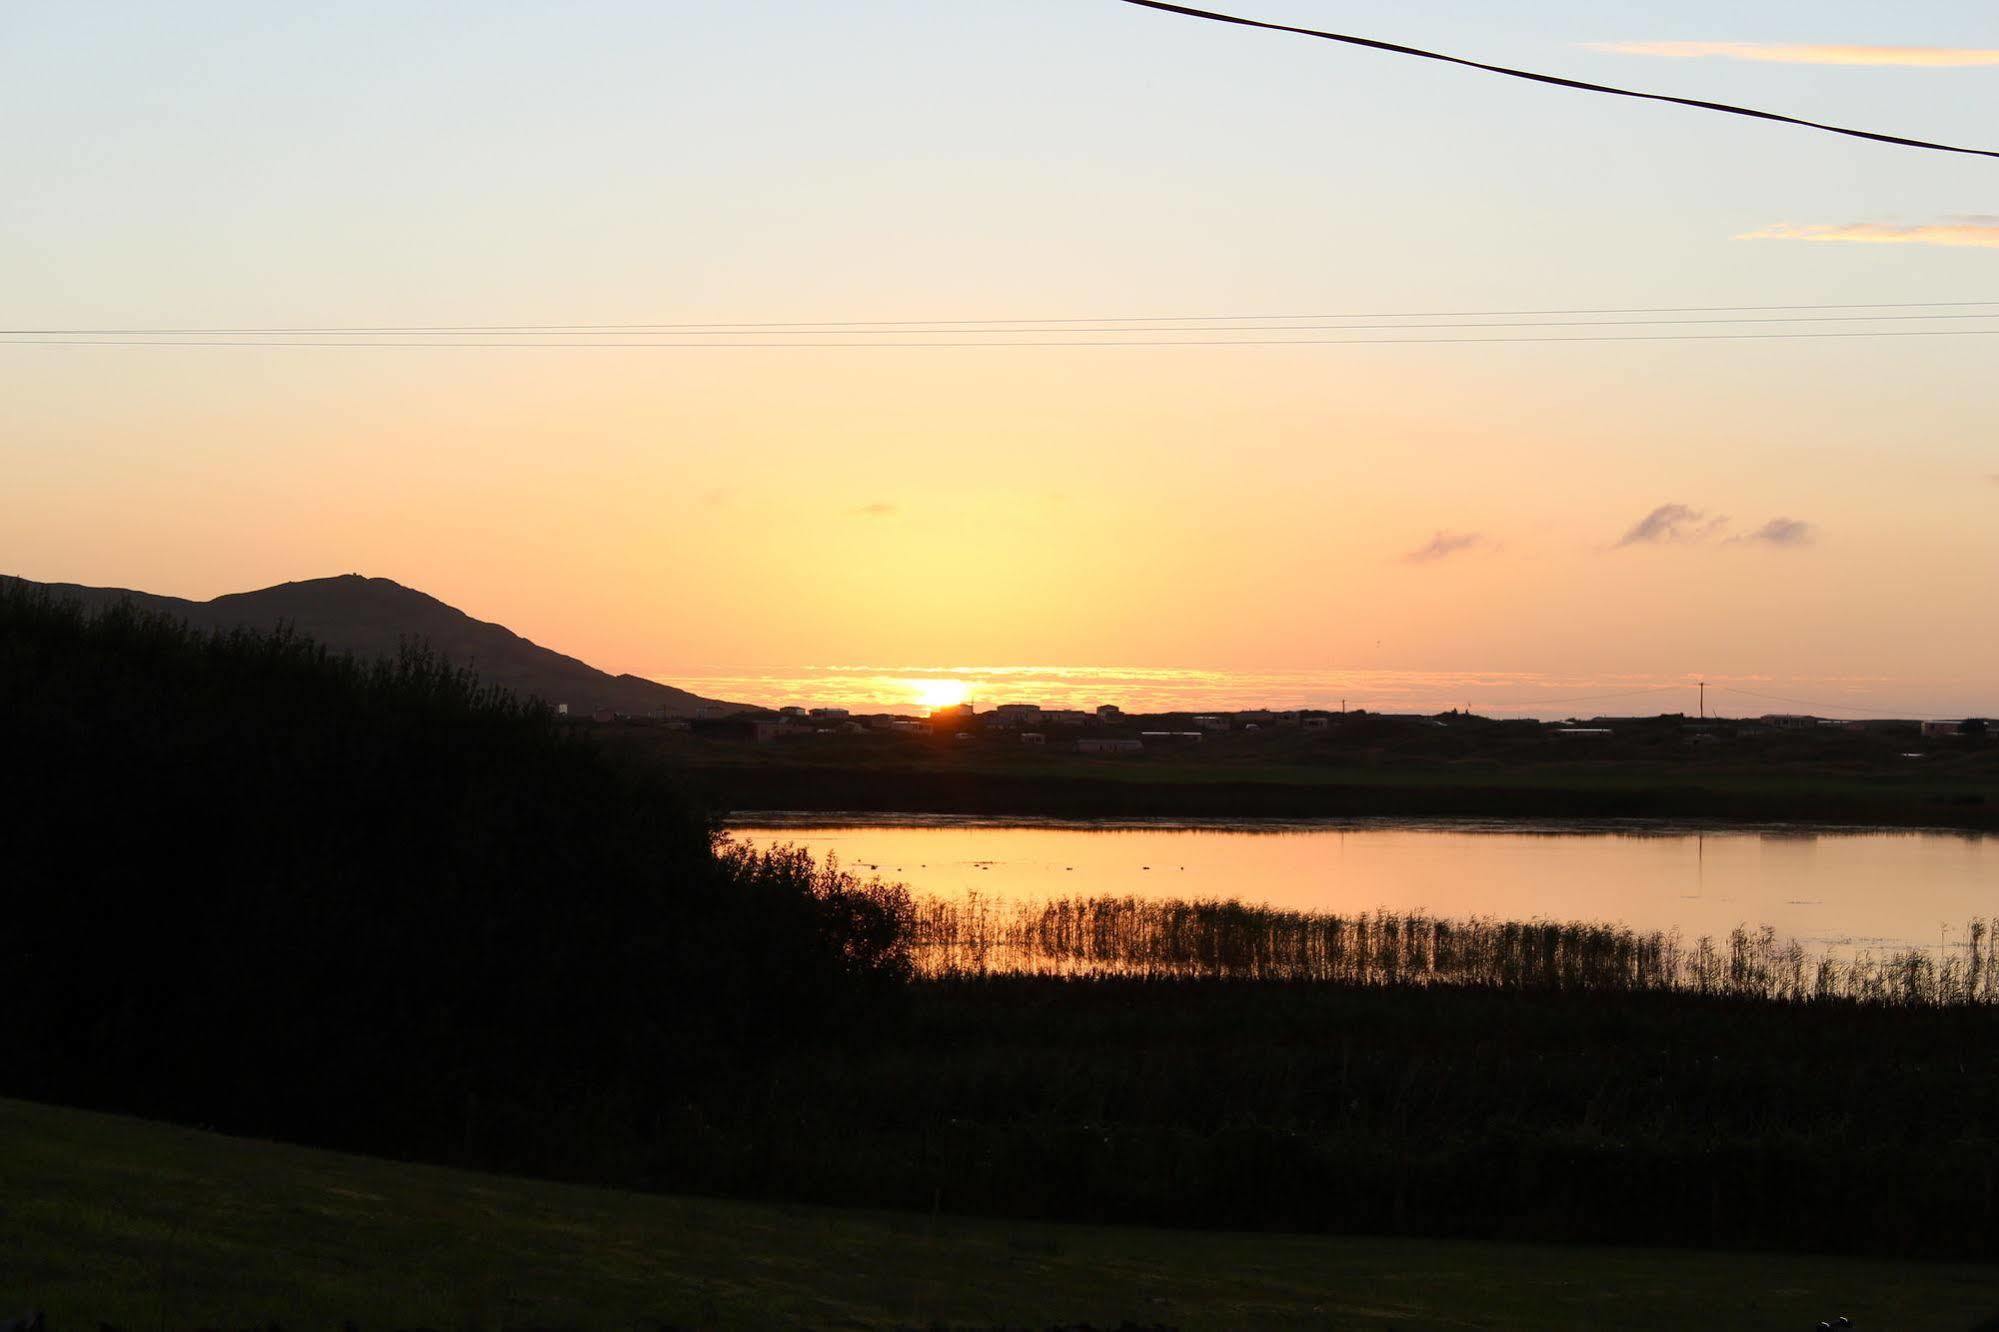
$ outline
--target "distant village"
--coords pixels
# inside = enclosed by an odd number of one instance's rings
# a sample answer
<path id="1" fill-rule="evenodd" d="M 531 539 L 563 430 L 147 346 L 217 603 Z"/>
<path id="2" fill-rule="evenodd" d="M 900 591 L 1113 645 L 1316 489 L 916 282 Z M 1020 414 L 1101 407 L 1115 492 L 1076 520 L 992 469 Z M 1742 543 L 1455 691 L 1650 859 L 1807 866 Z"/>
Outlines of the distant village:
<path id="1" fill-rule="evenodd" d="M 856 713 L 847 708 L 794 706 L 752 711 L 709 707 L 690 717 L 656 713 L 641 718 L 603 709 L 572 719 L 597 724 L 644 724 L 719 739 L 763 743 L 825 735 L 905 734 L 965 744 L 1002 742 L 1025 747 L 1058 747 L 1084 754 L 1133 754 L 1159 749 L 1186 749 L 1216 737 L 1330 730 L 1363 722 L 1413 728 L 1474 728 L 1560 737 L 1581 744 L 1608 740 L 1627 730 L 1657 731 L 1661 726 L 1681 730 L 1690 744 L 1716 744 L 1728 739 L 1786 732 L 1841 732 L 1957 740 L 1999 738 L 1999 729 L 1980 717 L 1956 720 L 1849 720 L 1783 713 L 1740 718 L 1692 717 L 1681 714 L 1546 721 L 1528 718 L 1492 718 L 1457 710 L 1431 714 L 1383 713 L 1357 709 L 1254 709 L 1206 712 L 1129 713 L 1111 703 L 1090 710 L 1045 707 L 1031 703 L 1004 703 L 983 712 L 964 702 L 918 717 L 897 713 Z M 571 718 L 570 708 L 562 703 L 557 714 Z"/>

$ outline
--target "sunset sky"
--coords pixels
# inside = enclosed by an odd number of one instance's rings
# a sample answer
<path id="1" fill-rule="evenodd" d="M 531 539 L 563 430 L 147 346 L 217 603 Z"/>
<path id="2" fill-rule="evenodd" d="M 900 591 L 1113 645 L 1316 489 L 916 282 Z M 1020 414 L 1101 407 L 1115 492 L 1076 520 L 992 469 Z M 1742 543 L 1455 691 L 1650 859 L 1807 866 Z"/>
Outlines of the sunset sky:
<path id="1" fill-rule="evenodd" d="M 1879 313 L 1994 317 L 1851 324 L 1613 326 L 1605 334 L 1956 329 L 1923 337 L 1424 345 L 633 348 L 0 346 L 0 572 L 198 597 L 353 570 L 396 579 L 602 667 L 676 681 L 803 680 L 830 664 L 893 680 L 971 664 L 1205 672 L 1244 703 L 1305 701 L 1315 677 L 1436 679 L 1435 706 L 1541 690 L 1641 687 L 1701 674 L 1847 703 L 1946 715 L 1999 710 L 1999 161 L 1898 149 L 1684 109 L 1582 95 L 1295 37 L 1225 28 L 1105 0 L 670 0 L 663 4 L 62 4 L 21 0 L 0 13 L 0 323 L 21 330 L 1074 320 L 1246 316 L 1994 302 Z M 1999 9 L 1982 0 L 1851 3 L 1217 0 L 1217 7 L 1568 75 L 1999 149 Z M 1322 327 L 1452 320 L 1300 320 L 1299 338 L 1427 336 Z"/>

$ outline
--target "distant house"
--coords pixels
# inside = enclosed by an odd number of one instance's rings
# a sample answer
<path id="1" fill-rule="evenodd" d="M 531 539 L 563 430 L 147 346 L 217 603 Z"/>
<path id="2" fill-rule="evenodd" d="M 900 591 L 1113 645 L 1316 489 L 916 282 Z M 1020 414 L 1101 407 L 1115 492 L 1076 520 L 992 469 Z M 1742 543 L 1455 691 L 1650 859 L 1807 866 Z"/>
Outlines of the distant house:
<path id="1" fill-rule="evenodd" d="M 1011 727 L 1036 724 L 1042 719 L 1043 711 L 1039 704 L 1001 704 L 989 714 L 988 724 Z"/>
<path id="2" fill-rule="evenodd" d="M 1212 732 L 1227 732 L 1230 728 L 1231 722 L 1228 717 L 1213 715 L 1198 715 L 1192 718 L 1192 723 L 1197 729 Z"/>
<path id="3" fill-rule="evenodd" d="M 1801 714 L 1766 714 L 1758 719 L 1761 723 L 1774 729 L 1789 730 L 1799 730 L 1814 729 L 1820 724 L 1820 720 L 1814 716 Z"/>
<path id="4" fill-rule="evenodd" d="M 828 720 L 846 719 L 850 714 L 848 709 L 835 707 L 822 707 L 811 709 L 808 715 L 813 719 Z"/>
<path id="5" fill-rule="evenodd" d="M 1921 732 L 1925 737 L 1988 736 L 1991 732 L 1990 724 L 1983 719 L 1974 719 L 1959 721 L 1927 721 L 1922 723 Z"/>
<path id="6" fill-rule="evenodd" d="M 1141 731 L 1141 740 L 1148 744 L 1164 746 L 1173 745 L 1197 745 L 1203 743 L 1205 738 L 1204 731 Z"/>
<path id="7" fill-rule="evenodd" d="M 1097 707 L 1095 711 L 1097 717 L 1101 720 L 1114 720 L 1123 716 L 1121 708 L 1117 705 L 1105 704 Z"/>
<path id="8" fill-rule="evenodd" d="M 1138 739 L 1111 737 L 1083 737 L 1076 742 L 1077 752 L 1097 754 L 1124 754 L 1143 752 L 1144 743 Z"/>
<path id="9" fill-rule="evenodd" d="M 1044 734 L 1036 732 L 1026 732 L 1019 736 L 1024 746 L 1044 746 L 1046 738 Z"/>
<path id="10" fill-rule="evenodd" d="M 1307 716 L 1302 719 L 1302 728 L 1308 730 L 1327 730 L 1330 726 L 1330 717 L 1320 715 L 1316 716 Z"/>
<path id="11" fill-rule="evenodd" d="M 617 721 L 617 715 L 612 709 L 597 709 L 592 715 L 592 720 L 601 724 L 608 724 Z"/>
<path id="12" fill-rule="evenodd" d="M 790 705 L 779 709 L 782 716 L 794 718 L 805 718 L 808 714 L 804 707 L 796 705 Z"/>
<path id="13" fill-rule="evenodd" d="M 569 715 L 569 705 L 566 703 L 559 703 L 556 707 L 556 715 L 565 717 Z"/>
<path id="14" fill-rule="evenodd" d="M 1560 736 L 1587 739 L 1605 739 L 1615 734 L 1611 728 L 1601 727 L 1557 726 L 1554 733 Z"/>
<path id="15" fill-rule="evenodd" d="M 1044 710 L 1041 719 L 1044 724 L 1062 726 L 1081 726 L 1089 723 L 1092 719 L 1092 715 L 1080 710 L 1068 709 Z"/>

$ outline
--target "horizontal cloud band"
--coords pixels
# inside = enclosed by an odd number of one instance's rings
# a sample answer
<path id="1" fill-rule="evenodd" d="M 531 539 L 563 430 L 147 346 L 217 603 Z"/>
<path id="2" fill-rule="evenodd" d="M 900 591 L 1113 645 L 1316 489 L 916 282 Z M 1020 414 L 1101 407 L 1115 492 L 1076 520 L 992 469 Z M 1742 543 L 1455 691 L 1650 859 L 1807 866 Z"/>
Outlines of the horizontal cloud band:
<path id="1" fill-rule="evenodd" d="M 1584 44 L 1591 48 L 1614 53 L 1680 59 L 1716 58 L 1743 61 L 1821 65 L 1957 68 L 1999 65 L 1999 49 L 1903 46 L 1839 45 L 1699 41 L 1632 41 Z"/>
<path id="2" fill-rule="evenodd" d="M 1921 245 L 1958 247 L 1999 248 L 1999 217 L 1974 216 L 1955 219 L 1942 223 L 1920 224 L 1896 224 L 1869 222 L 1841 224 L 1776 224 L 1737 235 L 1738 240 L 1796 240 L 1843 243 Z"/>

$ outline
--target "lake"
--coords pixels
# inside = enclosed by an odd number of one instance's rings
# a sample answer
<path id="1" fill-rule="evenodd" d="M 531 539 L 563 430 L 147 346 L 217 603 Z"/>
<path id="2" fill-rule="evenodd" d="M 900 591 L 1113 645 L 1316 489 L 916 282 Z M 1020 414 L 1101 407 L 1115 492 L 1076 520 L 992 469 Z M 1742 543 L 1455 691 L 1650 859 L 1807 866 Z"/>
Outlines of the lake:
<path id="1" fill-rule="evenodd" d="M 1383 907 L 1449 916 L 1602 921 L 1717 938 L 1739 925 L 1772 926 L 1783 936 L 1837 951 L 1957 944 L 1971 918 L 1999 915 L 1999 836 L 1936 831 L 1860 830 L 1790 826 L 1703 828 L 1640 822 L 1589 826 L 1533 821 L 1351 820 L 1246 824 L 1191 821 L 1118 823 L 907 816 L 764 815 L 732 825 L 732 834 L 753 845 L 796 844 L 860 872 L 903 882 L 918 894 L 1022 900 L 1094 895 L 1234 899 L 1283 907 L 1350 913 Z"/>

